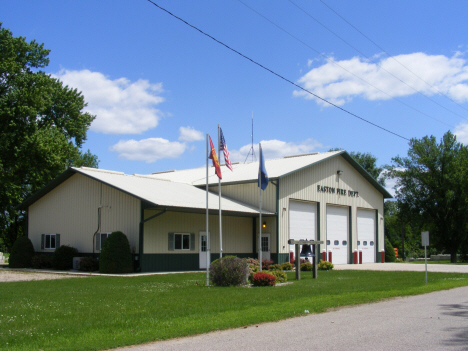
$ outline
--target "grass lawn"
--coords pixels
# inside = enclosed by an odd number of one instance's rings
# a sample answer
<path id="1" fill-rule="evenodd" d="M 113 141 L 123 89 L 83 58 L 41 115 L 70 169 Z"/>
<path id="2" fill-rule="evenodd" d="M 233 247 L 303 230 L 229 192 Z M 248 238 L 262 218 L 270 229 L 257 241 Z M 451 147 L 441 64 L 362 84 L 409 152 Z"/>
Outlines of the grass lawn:
<path id="1" fill-rule="evenodd" d="M 0 349 L 17 350 L 97 350 L 183 336 L 277 320 L 303 315 L 305 310 L 315 313 L 323 312 L 330 308 L 347 305 L 366 303 L 390 297 L 425 293 L 438 290 L 468 285 L 468 274 L 430 273 L 427 287 L 423 272 L 337 271 L 319 271 L 319 278 L 314 280 L 302 271 L 302 281 L 294 281 L 294 273 L 288 273 L 288 280 L 294 284 L 274 287 L 242 288 L 204 287 L 205 273 L 170 274 L 139 277 L 93 277 L 40 281 L 0 283 Z"/>

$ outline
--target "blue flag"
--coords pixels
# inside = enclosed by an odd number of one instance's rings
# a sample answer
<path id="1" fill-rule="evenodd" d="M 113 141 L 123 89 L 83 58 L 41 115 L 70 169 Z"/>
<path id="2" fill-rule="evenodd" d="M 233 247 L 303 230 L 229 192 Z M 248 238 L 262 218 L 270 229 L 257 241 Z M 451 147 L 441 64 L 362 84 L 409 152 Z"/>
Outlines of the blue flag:
<path id="1" fill-rule="evenodd" d="M 262 151 L 261 144 L 259 144 L 259 148 L 260 160 L 259 165 L 258 182 L 258 186 L 263 190 L 265 190 L 268 184 L 269 180 L 268 175 L 265 168 L 263 153 Z"/>

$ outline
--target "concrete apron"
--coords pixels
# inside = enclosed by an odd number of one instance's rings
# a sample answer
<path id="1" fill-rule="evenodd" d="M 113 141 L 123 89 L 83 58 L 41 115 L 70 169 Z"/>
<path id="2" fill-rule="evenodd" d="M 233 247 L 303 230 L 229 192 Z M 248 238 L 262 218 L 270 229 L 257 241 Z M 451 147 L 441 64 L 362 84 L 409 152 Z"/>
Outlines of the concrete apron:
<path id="1" fill-rule="evenodd" d="M 334 265 L 334 270 L 363 270 L 386 271 L 408 271 L 425 272 L 425 263 L 417 263 L 419 264 L 411 263 L 367 263 L 365 264 L 358 264 L 338 265 Z M 427 271 L 430 272 L 455 273 L 468 273 L 468 265 L 442 264 L 427 264 Z"/>

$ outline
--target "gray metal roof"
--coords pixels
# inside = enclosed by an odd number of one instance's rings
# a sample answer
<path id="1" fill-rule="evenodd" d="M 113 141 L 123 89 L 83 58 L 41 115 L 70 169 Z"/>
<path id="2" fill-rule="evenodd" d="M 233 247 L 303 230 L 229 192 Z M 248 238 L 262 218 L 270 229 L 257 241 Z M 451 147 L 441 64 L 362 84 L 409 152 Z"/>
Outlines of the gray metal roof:
<path id="1" fill-rule="evenodd" d="M 19 208 L 25 209 L 54 188 L 74 174 L 78 173 L 89 177 L 126 193 L 139 199 L 147 202 L 155 206 L 175 208 L 181 210 L 206 210 L 206 191 L 188 184 L 174 182 L 167 180 L 141 175 L 126 175 L 122 173 L 97 169 L 83 167 L 81 168 L 70 168 L 54 180 L 24 202 Z M 222 199 L 222 210 L 226 212 L 231 212 L 250 216 L 258 214 L 259 209 L 224 197 Z M 218 194 L 208 193 L 209 210 L 218 210 L 219 203 Z M 266 215 L 273 215 L 273 213 L 262 209 L 262 213 Z"/>
<path id="2" fill-rule="evenodd" d="M 330 158 L 340 155 L 347 161 L 386 198 L 392 198 L 391 194 L 383 187 L 366 171 L 344 150 L 330 152 L 309 154 L 293 156 L 277 159 L 273 159 L 265 160 L 265 166 L 270 180 L 281 178 L 305 168 L 312 166 Z M 221 166 L 222 172 L 222 184 L 230 184 L 252 182 L 258 179 L 259 162 L 252 162 L 254 163 L 234 164 L 232 173 L 225 165 Z M 166 179 L 198 186 L 203 186 L 206 182 L 206 167 L 177 171 L 172 171 L 157 173 L 150 175 L 161 179 Z M 208 180 L 209 184 L 218 184 L 218 178 L 215 173 L 214 167 L 209 167 L 209 173 Z"/>

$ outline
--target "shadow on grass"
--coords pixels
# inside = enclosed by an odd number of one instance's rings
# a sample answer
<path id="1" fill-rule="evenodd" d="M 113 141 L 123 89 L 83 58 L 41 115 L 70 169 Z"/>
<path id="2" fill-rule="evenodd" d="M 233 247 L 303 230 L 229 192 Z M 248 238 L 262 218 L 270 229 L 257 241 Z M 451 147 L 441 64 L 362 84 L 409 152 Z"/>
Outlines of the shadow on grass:
<path id="1" fill-rule="evenodd" d="M 452 334 L 450 339 L 445 341 L 444 344 L 448 346 L 456 347 L 460 347 L 460 350 L 468 350 L 468 327 L 462 327 L 458 328 L 449 328 L 445 330 Z M 458 317 L 464 319 L 465 321 L 468 320 L 468 302 L 464 304 L 449 304 L 439 305 L 444 312 L 441 313 L 444 315 Z"/>

